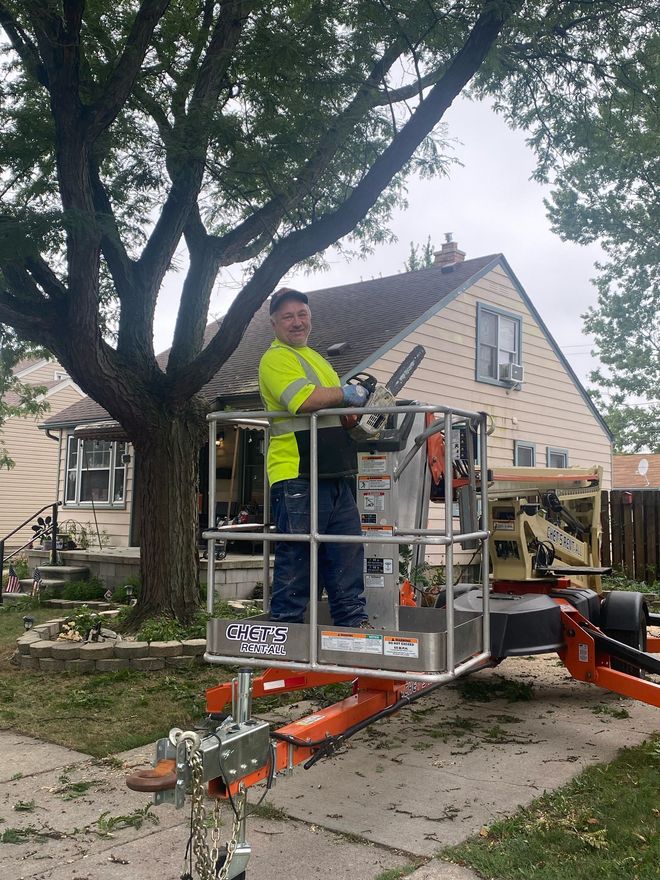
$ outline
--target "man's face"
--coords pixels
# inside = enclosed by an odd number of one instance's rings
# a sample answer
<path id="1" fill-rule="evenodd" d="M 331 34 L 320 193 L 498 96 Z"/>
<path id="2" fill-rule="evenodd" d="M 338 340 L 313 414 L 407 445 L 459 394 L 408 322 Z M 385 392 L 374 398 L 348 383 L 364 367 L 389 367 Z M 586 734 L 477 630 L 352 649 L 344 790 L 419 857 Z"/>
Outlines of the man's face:
<path id="1" fill-rule="evenodd" d="M 293 347 L 305 347 L 311 331 L 311 313 L 308 305 L 293 298 L 284 300 L 276 311 L 271 317 L 271 321 L 276 337 L 281 341 Z"/>

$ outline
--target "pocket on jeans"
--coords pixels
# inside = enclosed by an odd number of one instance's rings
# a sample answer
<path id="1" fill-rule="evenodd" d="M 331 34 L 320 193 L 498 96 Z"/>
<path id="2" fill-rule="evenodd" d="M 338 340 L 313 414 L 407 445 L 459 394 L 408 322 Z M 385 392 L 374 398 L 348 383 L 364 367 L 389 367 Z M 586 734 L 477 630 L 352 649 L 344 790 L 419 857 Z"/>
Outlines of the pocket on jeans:
<path id="1" fill-rule="evenodd" d="M 291 480 L 287 482 L 284 492 L 284 501 L 289 522 L 289 531 L 292 533 L 305 533 L 309 531 L 310 511 L 310 501 L 309 482 L 298 480 Z"/>

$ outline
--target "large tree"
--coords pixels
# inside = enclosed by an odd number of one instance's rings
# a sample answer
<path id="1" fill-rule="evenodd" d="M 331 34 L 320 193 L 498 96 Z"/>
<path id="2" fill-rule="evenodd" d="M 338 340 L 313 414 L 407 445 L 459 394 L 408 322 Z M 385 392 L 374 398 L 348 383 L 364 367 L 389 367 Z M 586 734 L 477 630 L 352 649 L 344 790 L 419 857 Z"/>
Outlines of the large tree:
<path id="1" fill-rule="evenodd" d="M 535 144 L 544 159 L 540 175 L 552 178 L 555 188 L 547 205 L 553 229 L 564 239 L 583 244 L 600 241 L 608 258 L 596 268 L 597 304 L 584 314 L 584 330 L 595 338 L 596 353 L 603 366 L 591 373 L 595 396 L 613 432 L 616 451 L 660 450 L 660 75 L 660 38 L 656 29 L 643 34 L 605 70 L 593 68 L 599 84 L 587 100 L 576 101 L 569 109 L 556 104 L 543 117 L 549 134 L 538 132 Z M 648 5 L 660 23 L 658 3 Z"/>
<path id="2" fill-rule="evenodd" d="M 206 407 L 198 392 L 231 354 L 254 313 L 289 269 L 349 235 L 362 248 L 379 239 L 410 170 L 433 174 L 443 167 L 442 143 L 433 134 L 450 104 L 479 71 L 482 87 L 508 89 L 516 106 L 533 110 L 547 93 L 570 95 L 572 101 L 593 89 L 594 64 L 605 70 L 648 25 L 647 4 L 596 0 L 549 2 L 516 0 L 287 0 L 114 0 L 0 0 L 0 24 L 6 36 L 1 87 L 0 321 L 53 352 L 78 384 L 126 428 L 141 466 L 142 614 L 166 610 L 186 618 L 197 608 L 196 463 Z M 152 345 L 154 310 L 163 279 L 183 243 L 189 256 L 167 368 L 158 365 Z M 221 268 L 243 266 L 245 282 L 213 338 L 203 345 L 210 298 Z"/>

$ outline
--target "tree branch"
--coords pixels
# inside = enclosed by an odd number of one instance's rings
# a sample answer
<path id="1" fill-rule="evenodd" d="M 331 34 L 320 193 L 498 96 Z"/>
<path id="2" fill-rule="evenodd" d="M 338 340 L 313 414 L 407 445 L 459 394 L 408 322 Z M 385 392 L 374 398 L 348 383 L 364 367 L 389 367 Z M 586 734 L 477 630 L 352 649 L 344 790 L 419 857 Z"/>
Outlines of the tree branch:
<path id="1" fill-rule="evenodd" d="M 116 63 L 101 97 L 89 108 L 90 120 L 87 130 L 87 136 L 93 142 L 104 129 L 112 123 L 124 105 L 130 93 L 147 51 L 155 28 L 169 5 L 170 0 L 143 0 L 133 22 L 122 52 Z"/>
<path id="2" fill-rule="evenodd" d="M 37 48 L 11 13 L 4 3 L 0 3 L 0 24 L 7 35 L 14 49 L 21 59 L 27 71 L 43 86 L 48 87 L 49 83 L 46 69 L 39 57 Z"/>
<path id="3" fill-rule="evenodd" d="M 520 5 L 521 0 L 504 4 L 490 1 L 485 4 L 464 45 L 448 66 L 446 72 L 385 150 L 342 206 L 333 213 L 325 215 L 305 229 L 293 232 L 275 246 L 230 307 L 219 331 L 193 362 L 173 380 L 171 391 L 176 398 L 183 400 L 195 393 L 200 384 L 209 381 L 236 348 L 250 320 L 280 279 L 292 266 L 327 247 L 349 232 L 368 212 L 393 176 L 400 171 L 426 136 L 440 120 L 451 103 L 477 71 L 494 44 L 503 26 Z"/>

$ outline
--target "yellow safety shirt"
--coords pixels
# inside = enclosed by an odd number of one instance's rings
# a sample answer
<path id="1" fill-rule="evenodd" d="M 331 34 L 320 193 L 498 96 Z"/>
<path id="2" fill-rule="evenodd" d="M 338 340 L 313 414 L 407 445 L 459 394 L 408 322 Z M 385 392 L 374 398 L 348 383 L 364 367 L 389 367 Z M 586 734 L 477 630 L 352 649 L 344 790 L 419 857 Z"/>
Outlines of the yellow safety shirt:
<path id="1" fill-rule="evenodd" d="M 329 362 L 310 347 L 295 348 L 275 339 L 262 357 L 259 366 L 259 388 L 265 411 L 287 411 L 294 416 L 316 387 L 340 387 L 339 376 Z M 267 462 L 268 479 L 271 485 L 283 480 L 309 476 L 310 433 L 308 418 L 281 418 L 273 420 Z M 318 436 L 319 476 L 324 478 L 346 476 L 356 473 L 356 447 L 336 416 L 320 417 Z"/>

